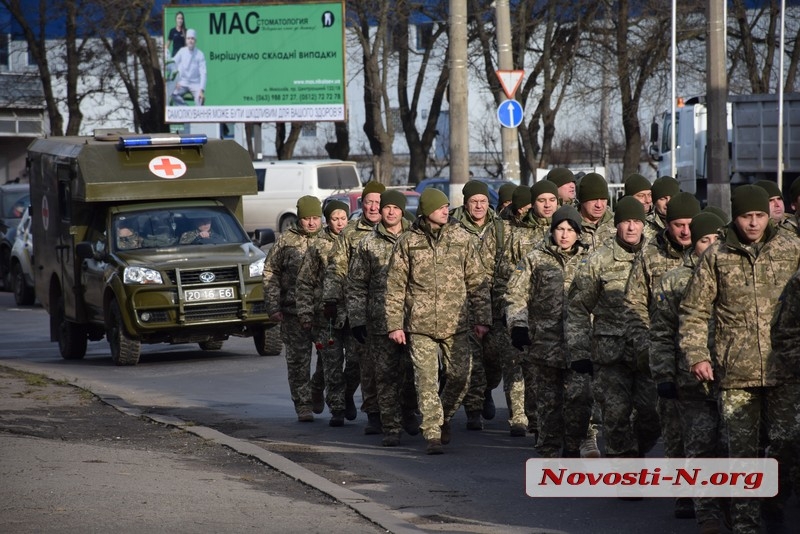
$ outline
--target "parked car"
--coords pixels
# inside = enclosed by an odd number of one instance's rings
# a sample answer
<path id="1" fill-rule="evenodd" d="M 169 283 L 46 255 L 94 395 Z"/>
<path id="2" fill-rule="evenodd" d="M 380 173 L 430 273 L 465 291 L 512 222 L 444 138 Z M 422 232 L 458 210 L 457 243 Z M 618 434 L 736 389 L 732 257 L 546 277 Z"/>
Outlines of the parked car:
<path id="1" fill-rule="evenodd" d="M 11 250 L 9 269 L 11 281 L 11 287 L 17 305 L 32 305 L 35 300 L 35 293 L 32 264 L 33 256 L 32 235 L 30 229 L 30 209 L 26 208 L 16 230 L 14 243 Z"/>
<path id="2" fill-rule="evenodd" d="M 13 183 L 0 186 L 0 282 L 6 291 L 11 290 L 10 269 L 9 271 L 11 249 L 13 246 L 16 230 L 23 213 L 30 202 L 30 185 Z"/>
<path id="3" fill-rule="evenodd" d="M 402 189 L 401 191 L 406 197 L 406 206 L 405 211 L 411 214 L 412 217 L 415 216 L 419 203 L 419 198 L 420 194 L 414 190 L 408 189 Z M 351 211 L 350 220 L 356 220 L 360 218 L 362 213 L 361 204 L 361 192 L 356 193 L 349 193 L 347 196 L 358 194 L 357 203 L 357 208 L 353 209 L 353 205 L 351 202 Z M 325 199 L 323 206 L 329 201 L 335 199 L 348 203 L 345 195 L 333 195 Z"/>
<path id="4" fill-rule="evenodd" d="M 433 187 L 442 191 L 450 198 L 450 185 L 449 178 L 429 178 L 421 181 L 414 190 L 420 193 L 425 189 L 429 187 Z M 485 182 L 489 187 L 489 203 L 494 207 L 498 206 L 499 196 L 498 192 L 500 187 L 508 182 L 508 180 L 484 178 L 474 178 L 477 180 Z"/>

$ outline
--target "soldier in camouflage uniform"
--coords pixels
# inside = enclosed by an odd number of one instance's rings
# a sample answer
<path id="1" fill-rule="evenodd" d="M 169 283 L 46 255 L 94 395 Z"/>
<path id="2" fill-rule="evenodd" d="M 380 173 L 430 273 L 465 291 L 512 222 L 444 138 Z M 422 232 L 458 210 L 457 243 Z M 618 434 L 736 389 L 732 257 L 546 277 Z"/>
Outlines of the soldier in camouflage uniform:
<path id="1" fill-rule="evenodd" d="M 353 396 L 361 381 L 360 370 L 360 359 L 367 357 L 365 345 L 357 342 L 350 334 L 346 318 L 346 301 L 344 289 L 350 260 L 360 240 L 369 235 L 380 220 L 380 195 L 385 189 L 384 185 L 371 180 L 365 186 L 362 192 L 362 216 L 356 221 L 351 221 L 338 238 L 331 252 L 323 283 L 322 297 L 324 304 L 323 312 L 326 318 L 334 321 L 336 325 L 342 325 L 342 334 L 344 338 L 346 363 L 345 370 L 345 389 L 346 417 L 349 421 L 355 419 L 357 414 Z M 380 410 L 377 403 L 377 392 L 367 384 L 366 392 L 362 384 L 362 410 L 368 415 L 368 422 L 364 430 L 365 434 L 378 434 L 382 432 L 380 424 Z"/>
<path id="2" fill-rule="evenodd" d="M 578 198 L 580 202 L 579 212 L 582 218 L 582 224 L 581 241 L 593 251 L 606 242 L 612 240 L 616 233 L 613 212 L 608 208 L 609 196 L 608 184 L 602 176 L 596 173 L 588 173 L 582 178 L 578 188 Z"/>
<path id="3" fill-rule="evenodd" d="M 369 235 L 360 241 L 351 259 L 346 288 L 348 317 L 352 334 L 357 341 L 367 344 L 367 352 L 375 358 L 364 358 L 361 365 L 362 387 L 365 381 L 375 382 L 366 388 L 376 390 L 382 425 L 384 446 L 398 446 L 402 427 L 411 435 L 419 434 L 419 425 L 415 412 L 417 407 L 416 394 L 413 383 L 413 372 L 407 346 L 394 343 L 387 337 L 385 306 L 388 267 L 394 245 L 403 231 L 407 230 L 410 224 L 403 216 L 406 202 L 405 195 L 395 190 L 386 190 L 381 195 L 381 210 L 382 220 Z"/>
<path id="4" fill-rule="evenodd" d="M 578 210 L 580 205 L 576 196 L 576 178 L 572 172 L 566 168 L 553 168 L 548 173 L 545 179 L 556 184 L 558 191 L 558 199 L 559 205 L 571 205 Z"/>
<path id="5" fill-rule="evenodd" d="M 310 244 L 297 275 L 296 301 L 298 318 L 303 328 L 312 332 L 317 344 L 318 361 L 316 370 L 312 378 L 312 397 L 314 414 L 323 412 L 317 406 L 316 395 L 322 396 L 327 384 L 326 401 L 331 413 L 330 427 L 344 426 L 345 410 L 344 352 L 343 341 L 340 328 L 334 328 L 333 321 L 324 317 L 323 312 L 322 289 L 323 280 L 330 253 L 340 233 L 348 223 L 349 215 L 349 206 L 343 202 L 334 200 L 327 203 L 324 212 L 327 225 Z"/>
<path id="6" fill-rule="evenodd" d="M 719 446 L 720 439 L 719 418 L 715 396 L 711 388 L 695 379 L 690 373 L 684 356 L 678 347 L 678 311 L 680 302 L 699 258 L 706 249 L 717 240 L 719 228 L 723 226 L 723 221 L 712 213 L 701 213 L 692 218 L 690 225 L 692 252 L 684 257 L 682 265 L 664 273 L 658 284 L 650 318 L 649 341 L 649 356 L 651 373 L 661 399 L 673 399 L 677 406 L 683 450 L 686 458 L 714 458 L 723 453 Z M 720 511 L 718 501 L 712 498 L 693 498 L 693 508 L 702 534 L 720 533 Z M 668 204 L 668 217 L 674 201 L 686 193 L 680 193 Z"/>
<path id="7" fill-rule="evenodd" d="M 636 359 L 643 372 L 650 373 L 650 363 L 648 354 L 650 317 L 654 310 L 658 296 L 657 287 L 664 273 L 683 264 L 685 259 L 693 251 L 690 225 L 692 218 L 700 212 L 700 203 L 691 193 L 682 192 L 672 197 L 667 206 L 666 229 L 647 243 L 635 259 L 627 285 L 625 299 L 627 310 L 631 313 L 628 325 L 628 335 L 638 349 Z M 684 458 L 683 440 L 677 402 L 671 390 L 662 392 L 662 385 L 656 382 L 659 394 L 657 404 L 666 458 Z M 690 518 L 695 516 L 691 498 L 680 498 L 676 500 L 674 513 L 677 518 Z"/>
<path id="8" fill-rule="evenodd" d="M 636 365 L 634 350 L 627 335 L 624 292 L 635 255 L 641 250 L 644 243 L 642 234 L 645 218 L 642 204 L 631 197 L 623 197 L 618 203 L 614 218 L 618 232 L 613 240 L 597 249 L 578 270 L 570 288 L 566 325 L 566 334 L 573 370 L 584 373 L 593 373 L 593 395 L 601 409 L 604 429 L 606 455 L 610 457 L 643 457 L 655 444 L 660 434 L 658 416 L 655 409 L 656 388 L 651 379 Z"/>
<path id="9" fill-rule="evenodd" d="M 779 459 L 780 469 L 785 470 L 797 459 L 791 455 L 800 439 L 800 426 L 797 419 L 797 407 L 800 403 L 800 389 L 791 365 L 771 350 L 770 328 L 779 309 L 781 295 L 788 282 L 800 265 L 800 240 L 779 233 L 769 219 L 769 197 L 763 189 L 753 185 L 743 185 L 735 189 L 731 202 L 732 221 L 722 238 L 705 252 L 690 280 L 680 307 L 680 347 L 685 354 L 691 371 L 699 381 L 712 381 L 716 378 L 720 386 L 719 405 L 726 431 L 728 455 L 734 458 L 757 457 L 761 449 L 768 445 L 769 456 Z M 753 499 L 733 499 L 730 506 L 735 533 L 759 533 L 761 502 Z M 708 346 L 707 325 L 712 316 L 715 322 L 714 343 L 717 361 L 714 365 Z M 762 428 L 766 433 L 768 442 L 764 443 L 761 437 Z"/>
<path id="10" fill-rule="evenodd" d="M 313 339 L 311 330 L 303 328 L 297 315 L 296 300 L 296 282 L 301 263 L 310 244 L 320 230 L 322 213 L 319 199 L 312 196 L 303 196 L 297 202 L 298 222 L 288 231 L 283 233 L 271 249 L 266 259 L 263 274 L 263 281 L 265 306 L 272 322 L 281 322 L 281 335 L 285 348 L 290 391 L 299 422 L 313 422 L 310 376 L 311 359 Z"/>
<path id="11" fill-rule="evenodd" d="M 507 347 L 502 345 L 502 326 L 499 314 L 494 314 L 496 319 L 492 325 L 497 335 L 488 335 L 480 339 L 473 335 L 469 337 L 472 354 L 472 365 L 469 388 L 462 401 L 467 417 L 467 430 L 483 430 L 482 418 L 491 419 L 496 415 L 491 392 L 499 385 L 502 378 L 503 359 L 506 355 Z M 463 185 L 464 205 L 451 211 L 451 217 L 459 221 L 473 237 L 487 285 L 491 289 L 502 253 L 504 222 L 490 210 L 488 185 L 484 182 L 472 180 Z M 512 201 L 512 211 L 517 212 L 518 206 Z M 517 197 L 518 186 L 513 193 Z"/>
<path id="12" fill-rule="evenodd" d="M 400 345 L 408 344 L 413 364 L 419 409 L 422 414 L 421 430 L 428 443 L 427 454 L 442 454 L 442 444 L 449 443 L 451 435 L 450 420 L 458 409 L 469 384 L 471 361 L 468 334 L 470 326 L 479 340 L 487 333 L 492 320 L 490 293 L 484 270 L 479 260 L 472 236 L 456 220 L 449 220 L 447 196 L 439 190 L 428 188 L 420 195 L 419 215 L 412 228 L 398 239 L 390 262 L 387 283 L 386 309 L 388 337 Z M 440 399 L 438 383 L 440 351 L 445 382 Z"/>
<path id="13" fill-rule="evenodd" d="M 624 196 L 630 196 L 640 201 L 643 205 L 646 217 L 650 217 L 653 210 L 653 203 L 651 187 L 652 186 L 649 180 L 640 174 L 635 173 L 627 177 L 624 181 Z M 646 241 L 649 241 L 657 235 L 655 228 L 651 225 L 645 224 L 644 234 Z"/>
<path id="14" fill-rule="evenodd" d="M 680 191 L 679 183 L 673 177 L 667 176 L 656 178 L 651 187 L 651 193 L 653 204 L 653 209 L 647 217 L 647 224 L 650 228 L 649 231 L 655 235 L 661 234 L 666 227 L 666 207 L 671 197 L 677 195 Z"/>
<path id="15" fill-rule="evenodd" d="M 770 217 L 778 229 L 788 235 L 798 235 L 797 216 L 785 212 L 785 206 L 782 193 L 775 182 L 768 180 L 758 180 L 754 185 L 761 187 L 768 193 L 770 204 Z M 800 184 L 794 186 L 794 187 L 800 190 Z M 797 181 L 796 179 L 793 185 L 798 182 Z"/>
<path id="16" fill-rule="evenodd" d="M 794 215 L 784 219 L 778 227 L 779 230 L 790 236 L 796 236 L 800 237 L 800 177 L 797 177 L 792 183 L 789 190 L 790 205 L 794 213 Z"/>
<path id="17" fill-rule="evenodd" d="M 510 182 L 501 186 L 498 190 L 498 205 L 495 209 L 496 213 L 500 216 L 500 218 L 505 220 L 508 218 L 510 211 L 508 207 L 511 203 L 514 190 L 518 187 L 515 183 Z"/>
<path id="18" fill-rule="evenodd" d="M 527 344 L 532 346 L 522 360 L 522 366 L 531 369 L 524 375 L 532 377 L 537 401 L 539 428 L 536 449 L 539 455 L 546 458 L 559 457 L 578 457 L 581 442 L 586 438 L 592 407 L 590 376 L 570 371 L 564 332 L 564 320 L 568 289 L 577 268 L 586 259 L 587 247 L 578 241 L 581 225 L 580 215 L 572 206 L 563 206 L 553 216 L 550 237 L 522 259 L 511 278 L 506 299 L 508 303 L 507 314 L 512 342 L 521 351 Z"/>

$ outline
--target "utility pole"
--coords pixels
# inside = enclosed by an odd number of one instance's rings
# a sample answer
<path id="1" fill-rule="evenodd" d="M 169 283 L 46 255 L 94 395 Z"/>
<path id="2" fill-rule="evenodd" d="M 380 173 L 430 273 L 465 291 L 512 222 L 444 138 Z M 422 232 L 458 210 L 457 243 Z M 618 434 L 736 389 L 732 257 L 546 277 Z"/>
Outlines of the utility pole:
<path id="1" fill-rule="evenodd" d="M 495 0 L 496 26 L 496 35 L 498 50 L 498 65 L 500 70 L 514 70 L 512 44 L 509 0 Z M 503 156 L 503 178 L 519 183 L 521 177 L 519 157 L 519 149 L 517 128 L 509 128 L 501 127 L 501 140 Z"/>
<path id="2" fill-rule="evenodd" d="M 448 62 L 449 66 L 450 140 L 450 200 L 452 206 L 459 206 L 463 204 L 463 185 L 469 178 L 468 98 L 467 67 L 467 2 L 460 0 L 449 0 L 449 42 L 450 46 Z"/>
<path id="3" fill-rule="evenodd" d="M 730 215 L 730 197 L 731 199 L 728 148 L 727 113 L 726 42 L 725 35 L 726 25 L 724 3 L 716 0 L 707 0 L 708 35 L 707 44 L 707 106 L 708 112 L 707 121 L 708 133 L 707 194 L 708 204 L 720 208 Z"/>

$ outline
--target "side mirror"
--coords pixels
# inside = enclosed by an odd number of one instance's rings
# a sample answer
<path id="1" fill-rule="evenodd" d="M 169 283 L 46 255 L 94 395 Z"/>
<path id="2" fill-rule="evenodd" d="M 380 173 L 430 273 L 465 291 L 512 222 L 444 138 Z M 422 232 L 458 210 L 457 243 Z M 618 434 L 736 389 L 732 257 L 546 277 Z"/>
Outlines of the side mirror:
<path id="1" fill-rule="evenodd" d="M 254 236 L 253 240 L 255 245 L 260 248 L 268 244 L 274 243 L 276 240 L 274 231 L 271 229 L 255 229 Z"/>
<path id="2" fill-rule="evenodd" d="M 94 258 L 94 250 L 90 242 L 81 242 L 76 245 L 75 252 L 76 256 L 81 260 L 91 259 Z"/>
<path id="3" fill-rule="evenodd" d="M 653 119 L 651 123 L 650 132 L 650 142 L 654 145 L 658 144 L 659 134 L 659 126 L 657 122 Z"/>

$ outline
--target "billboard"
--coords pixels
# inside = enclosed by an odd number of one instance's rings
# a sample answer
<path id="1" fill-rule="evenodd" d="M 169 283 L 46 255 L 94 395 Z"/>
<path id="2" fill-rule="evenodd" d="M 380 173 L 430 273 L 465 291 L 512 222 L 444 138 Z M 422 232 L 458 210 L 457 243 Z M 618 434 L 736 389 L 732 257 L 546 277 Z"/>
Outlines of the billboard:
<path id="1" fill-rule="evenodd" d="M 346 119 L 344 20 L 344 3 L 340 2 L 310 2 L 287 4 L 171 5 L 164 7 L 164 68 L 166 91 L 166 122 L 257 122 L 342 121 Z"/>

